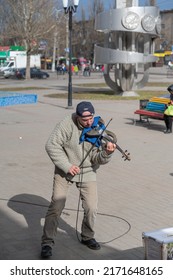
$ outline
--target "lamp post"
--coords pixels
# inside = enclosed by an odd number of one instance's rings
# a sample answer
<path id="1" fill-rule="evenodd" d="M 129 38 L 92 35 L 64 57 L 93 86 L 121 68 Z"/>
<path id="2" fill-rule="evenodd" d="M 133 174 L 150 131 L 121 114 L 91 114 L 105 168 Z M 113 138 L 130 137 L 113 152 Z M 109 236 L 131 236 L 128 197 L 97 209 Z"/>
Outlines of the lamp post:
<path id="1" fill-rule="evenodd" d="M 69 68 L 68 73 L 69 73 L 68 90 L 68 107 L 66 108 L 72 108 L 72 71 L 71 67 L 72 57 L 72 15 L 77 11 L 78 3 L 79 5 L 79 0 L 73 0 L 74 5 L 68 5 L 68 0 L 63 0 L 63 5 L 65 13 L 65 14 L 69 14 Z M 70 2 L 71 4 L 71 1 Z"/>

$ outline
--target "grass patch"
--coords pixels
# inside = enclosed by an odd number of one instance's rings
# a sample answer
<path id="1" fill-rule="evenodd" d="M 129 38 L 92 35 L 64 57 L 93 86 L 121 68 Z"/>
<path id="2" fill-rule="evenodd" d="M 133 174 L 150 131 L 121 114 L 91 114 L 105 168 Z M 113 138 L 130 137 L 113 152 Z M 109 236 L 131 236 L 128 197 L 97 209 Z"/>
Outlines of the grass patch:
<path id="1" fill-rule="evenodd" d="M 85 84 L 79 84 L 74 86 L 77 87 L 86 87 L 90 88 L 94 87 L 98 88 L 96 87 L 107 87 L 109 86 L 105 83 L 89 83 Z"/>
<path id="2" fill-rule="evenodd" d="M 0 91 L 8 91 L 12 92 L 15 91 L 13 92 L 18 91 L 20 91 L 27 90 L 25 91 L 30 90 L 40 90 L 47 89 L 47 90 L 50 88 L 46 88 L 34 87 L 16 87 L 12 88 L 1 88 Z"/>
<path id="3" fill-rule="evenodd" d="M 150 82 L 148 83 L 144 86 L 149 87 L 165 87 L 166 90 L 167 88 L 170 84 L 171 83 L 161 82 L 163 83 L 155 82 Z M 81 87 L 97 87 L 95 88 L 100 87 L 107 87 L 109 86 L 105 83 L 89 83 L 85 84 L 76 85 L 74 86 Z"/>
<path id="4" fill-rule="evenodd" d="M 155 91 L 157 92 L 149 91 L 136 91 L 139 95 L 140 96 L 124 97 L 120 95 L 116 95 L 111 91 L 97 92 L 95 91 L 84 91 L 86 92 L 74 93 L 72 94 L 73 99 L 86 100 L 134 100 L 145 99 L 149 99 L 153 97 L 158 96 L 156 97 L 163 96 L 165 93 L 165 91 Z M 48 94 L 43 96 L 53 98 L 66 99 L 68 98 L 68 94 Z"/>
<path id="5" fill-rule="evenodd" d="M 167 88 L 170 84 L 171 83 L 163 82 L 165 83 L 161 82 L 163 83 L 156 82 L 158 83 L 154 82 L 150 82 L 148 83 L 144 86 L 155 87 L 165 87 L 166 90 Z"/>
<path id="6" fill-rule="evenodd" d="M 166 90 L 170 83 L 168 83 L 151 82 L 146 84 L 146 87 L 151 87 L 151 89 L 149 90 L 135 90 L 135 92 L 140 96 L 124 97 L 120 96 L 122 95 L 115 95 L 113 91 L 109 89 L 109 87 L 105 84 L 107 83 L 95 83 L 85 84 L 75 85 L 74 83 L 74 88 L 75 88 L 76 86 L 76 91 L 75 93 L 75 89 L 73 90 L 73 99 L 86 100 L 130 100 L 149 99 L 156 96 L 158 96 L 156 97 L 162 96 L 168 93 L 167 90 Z M 0 91 L 15 92 L 17 92 L 31 90 L 49 90 L 49 87 L 41 88 L 43 87 L 28 87 L 24 86 L 24 87 L 2 88 L 1 87 Z M 60 94 L 54 93 L 56 94 L 49 94 L 43 95 L 46 97 L 53 98 L 66 99 L 68 98 L 68 94 Z M 152 91 L 152 87 L 161 87 L 165 89 L 165 90 L 156 91 Z M 98 89 L 101 88 L 101 90 Z"/>

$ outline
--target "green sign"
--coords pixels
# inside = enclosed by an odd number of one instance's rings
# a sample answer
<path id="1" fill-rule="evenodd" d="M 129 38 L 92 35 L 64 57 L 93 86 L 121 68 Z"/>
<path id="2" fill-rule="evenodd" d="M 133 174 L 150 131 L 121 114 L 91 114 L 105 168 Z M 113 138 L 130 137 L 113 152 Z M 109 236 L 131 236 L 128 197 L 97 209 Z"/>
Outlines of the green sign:
<path id="1" fill-rule="evenodd" d="M 6 51 L 0 51 L 0 59 L 5 58 L 7 57 L 7 53 L 9 52 Z"/>
<path id="2" fill-rule="evenodd" d="M 25 51 L 25 47 L 23 46 L 10 46 L 10 50 L 13 51 Z"/>

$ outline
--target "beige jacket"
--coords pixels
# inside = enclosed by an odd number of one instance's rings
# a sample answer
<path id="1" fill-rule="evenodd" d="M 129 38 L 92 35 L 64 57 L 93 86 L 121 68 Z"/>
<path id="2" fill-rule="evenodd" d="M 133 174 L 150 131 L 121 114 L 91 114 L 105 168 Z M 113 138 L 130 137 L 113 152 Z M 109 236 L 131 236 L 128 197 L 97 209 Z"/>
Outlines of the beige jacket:
<path id="1" fill-rule="evenodd" d="M 76 114 L 71 114 L 73 115 L 68 116 L 59 123 L 58 123 L 53 131 L 50 136 L 47 142 L 45 147 L 48 154 L 55 166 L 55 172 L 68 179 L 68 171 L 72 165 L 80 166 L 83 159 L 87 153 L 91 148 L 92 143 L 84 142 L 79 145 L 79 140 L 82 130 L 80 126 L 77 121 Z M 83 168 L 81 168 L 82 178 L 83 182 L 90 181 L 96 181 L 96 171 L 101 164 L 105 164 L 110 161 L 111 155 L 109 155 L 101 148 L 92 147 L 93 148 L 86 159 L 83 164 Z M 76 182 L 81 182 L 81 174 L 79 174 L 69 180 Z"/>

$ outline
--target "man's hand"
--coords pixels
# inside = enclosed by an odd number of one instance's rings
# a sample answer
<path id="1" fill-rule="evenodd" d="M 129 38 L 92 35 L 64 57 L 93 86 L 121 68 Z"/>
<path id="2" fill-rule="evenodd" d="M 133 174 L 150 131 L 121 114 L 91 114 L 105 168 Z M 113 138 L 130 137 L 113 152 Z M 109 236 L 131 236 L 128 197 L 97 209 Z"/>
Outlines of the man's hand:
<path id="1" fill-rule="evenodd" d="M 115 144 L 111 142 L 107 142 L 105 149 L 106 153 L 109 154 L 113 153 L 114 152 L 116 148 L 116 144 Z"/>
<path id="2" fill-rule="evenodd" d="M 80 168 L 78 166 L 72 165 L 68 172 L 69 173 L 73 176 L 74 176 L 79 173 L 80 173 Z"/>

